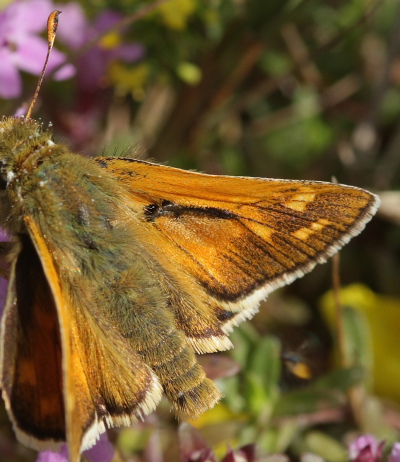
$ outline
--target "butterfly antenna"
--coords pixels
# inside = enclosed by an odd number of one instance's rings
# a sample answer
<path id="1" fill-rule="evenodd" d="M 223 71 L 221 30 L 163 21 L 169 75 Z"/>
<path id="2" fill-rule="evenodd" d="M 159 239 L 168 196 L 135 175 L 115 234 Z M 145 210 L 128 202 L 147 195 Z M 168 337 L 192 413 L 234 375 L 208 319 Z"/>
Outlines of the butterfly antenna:
<path id="1" fill-rule="evenodd" d="M 58 26 L 58 17 L 61 11 L 55 10 L 49 16 L 47 24 L 48 49 L 45 61 L 34 95 L 25 118 L 27 120 L 31 118 L 31 114 L 39 93 L 49 59 L 51 51 L 53 47 L 55 39 Z"/>

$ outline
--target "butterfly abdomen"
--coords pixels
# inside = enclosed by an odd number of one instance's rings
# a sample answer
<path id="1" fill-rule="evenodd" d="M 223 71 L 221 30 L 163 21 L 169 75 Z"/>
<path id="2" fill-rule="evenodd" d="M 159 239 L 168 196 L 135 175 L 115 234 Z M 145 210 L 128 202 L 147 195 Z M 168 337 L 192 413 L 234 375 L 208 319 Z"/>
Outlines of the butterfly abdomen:
<path id="1" fill-rule="evenodd" d="M 211 380 L 207 378 L 203 369 L 197 362 L 195 355 L 191 347 L 187 343 L 182 333 L 175 329 L 162 343 L 162 345 L 142 350 L 140 354 L 143 359 L 153 370 L 159 378 L 165 393 L 172 405 L 177 416 L 183 419 L 195 419 L 202 413 L 212 407 L 220 398 L 220 394 L 216 386 Z"/>
<path id="2" fill-rule="evenodd" d="M 214 405 L 220 399 L 220 394 L 213 382 L 206 377 L 203 369 L 197 362 L 195 354 L 184 333 L 178 327 L 173 315 L 168 307 L 167 298 L 158 278 L 149 264 L 150 256 L 132 246 L 129 252 L 129 260 L 133 262 L 131 266 L 125 270 L 115 282 L 115 287 L 112 291 L 114 295 L 110 321 L 130 344 L 133 350 L 137 352 L 147 366 L 151 368 L 160 381 L 166 396 L 171 403 L 176 414 L 183 419 L 193 419 Z"/>

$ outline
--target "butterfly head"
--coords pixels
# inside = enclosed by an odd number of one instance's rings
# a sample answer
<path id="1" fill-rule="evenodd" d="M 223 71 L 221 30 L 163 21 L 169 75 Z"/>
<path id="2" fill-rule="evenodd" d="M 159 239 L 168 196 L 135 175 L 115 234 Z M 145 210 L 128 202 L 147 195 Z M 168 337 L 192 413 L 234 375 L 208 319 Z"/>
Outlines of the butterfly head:
<path id="1" fill-rule="evenodd" d="M 0 190 L 7 190 L 11 184 L 19 181 L 19 177 L 25 176 L 40 163 L 41 159 L 51 154 L 48 149 L 55 144 L 51 139 L 51 133 L 44 129 L 41 123 L 33 119 L 24 120 L 24 118 L 4 117 L 0 123 Z"/>
<path id="2" fill-rule="evenodd" d="M 31 181 L 38 177 L 34 174 L 44 159 L 52 155 L 54 143 L 51 139 L 51 133 L 43 127 L 41 123 L 33 119 L 5 117 L 0 122 L 0 218 L 8 230 L 14 232 L 21 229 L 21 221 L 18 217 L 22 211 L 20 207 L 24 202 L 24 198 L 38 181 Z"/>

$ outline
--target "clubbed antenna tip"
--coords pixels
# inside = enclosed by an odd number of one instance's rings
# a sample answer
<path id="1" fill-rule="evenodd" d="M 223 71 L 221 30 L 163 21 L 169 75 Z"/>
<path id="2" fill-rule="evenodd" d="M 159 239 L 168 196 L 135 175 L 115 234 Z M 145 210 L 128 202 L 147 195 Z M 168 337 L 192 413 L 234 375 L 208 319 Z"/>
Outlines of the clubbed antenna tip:
<path id="1" fill-rule="evenodd" d="M 44 76 L 46 70 L 50 55 L 52 49 L 55 41 L 56 33 L 58 25 L 58 17 L 61 11 L 55 10 L 49 16 L 47 24 L 48 45 L 48 49 L 45 61 L 34 95 L 25 118 L 27 120 L 31 118 L 31 114 L 39 93 Z"/>

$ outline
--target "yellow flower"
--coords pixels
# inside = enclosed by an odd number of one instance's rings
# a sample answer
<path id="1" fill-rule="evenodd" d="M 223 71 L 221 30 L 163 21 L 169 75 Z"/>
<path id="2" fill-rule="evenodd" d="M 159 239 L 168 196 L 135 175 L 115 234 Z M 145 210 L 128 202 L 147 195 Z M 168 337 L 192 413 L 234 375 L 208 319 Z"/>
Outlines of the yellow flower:
<path id="1" fill-rule="evenodd" d="M 131 93 L 135 99 L 141 99 L 144 91 L 144 87 L 147 81 L 149 73 L 149 69 L 148 65 L 144 63 L 130 67 L 116 62 L 111 65 L 109 72 L 109 76 L 110 80 L 116 87 L 117 92 L 124 94 Z"/>
<path id="2" fill-rule="evenodd" d="M 180 63 L 177 68 L 177 73 L 181 79 L 185 82 L 190 85 L 196 85 L 201 81 L 202 75 L 200 68 L 194 64 L 185 61 Z"/>
<path id="3" fill-rule="evenodd" d="M 161 15 L 163 21 L 169 28 L 177 30 L 181 30 L 185 29 L 188 19 L 195 10 L 197 6 L 195 0 L 169 0 L 158 7 L 156 11 Z"/>
<path id="4" fill-rule="evenodd" d="M 209 425 L 213 425 L 220 424 L 224 422 L 229 422 L 235 420 L 241 420 L 245 419 L 245 415 L 240 415 L 233 413 L 222 401 L 195 420 L 190 421 L 190 424 L 197 428 L 201 428 Z"/>
<path id="5" fill-rule="evenodd" d="M 376 294 L 366 287 L 360 284 L 354 284 L 340 290 L 340 299 L 343 307 L 349 307 L 362 315 L 365 320 L 365 329 L 369 330 L 364 334 L 371 339 L 373 360 L 371 365 L 372 385 L 373 390 L 377 395 L 395 400 L 400 403 L 400 348 L 400 299 Z M 335 337 L 334 303 L 331 291 L 322 298 L 321 303 L 322 311 Z"/>
<path id="6" fill-rule="evenodd" d="M 111 50 L 115 48 L 120 45 L 122 41 L 121 36 L 119 33 L 113 32 L 111 32 L 102 37 L 99 43 L 100 47 L 105 50 Z"/>

